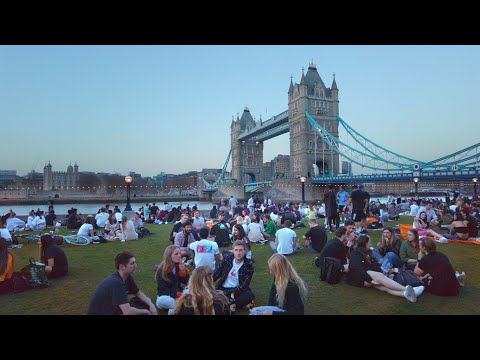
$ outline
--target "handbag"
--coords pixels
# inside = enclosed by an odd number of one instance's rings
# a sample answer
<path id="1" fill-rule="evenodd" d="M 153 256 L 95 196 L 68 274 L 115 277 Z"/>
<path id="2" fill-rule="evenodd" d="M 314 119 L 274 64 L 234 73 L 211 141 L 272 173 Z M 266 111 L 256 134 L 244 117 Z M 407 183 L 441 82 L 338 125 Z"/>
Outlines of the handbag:
<path id="1" fill-rule="evenodd" d="M 49 286 L 49 281 L 47 275 L 45 271 L 45 264 L 38 262 L 33 258 L 29 258 L 29 264 L 21 269 L 20 272 L 22 276 L 25 280 L 29 287 L 34 288 L 44 288 Z"/>

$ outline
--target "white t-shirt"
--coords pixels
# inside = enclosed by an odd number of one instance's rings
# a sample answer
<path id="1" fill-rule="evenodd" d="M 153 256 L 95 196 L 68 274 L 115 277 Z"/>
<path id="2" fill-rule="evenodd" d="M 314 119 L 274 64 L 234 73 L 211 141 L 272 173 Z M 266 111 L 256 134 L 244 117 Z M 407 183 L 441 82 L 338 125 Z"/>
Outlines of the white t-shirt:
<path id="1" fill-rule="evenodd" d="M 118 212 L 116 212 L 115 215 L 115 217 L 118 223 L 121 223 L 122 219 L 122 213 Z"/>
<path id="2" fill-rule="evenodd" d="M 0 228 L 0 236 L 7 240 L 12 240 L 10 232 L 9 233 L 8 229 L 4 228 Z"/>
<path id="3" fill-rule="evenodd" d="M 17 228 L 22 228 L 25 226 L 25 222 L 18 218 L 8 218 L 6 221 L 6 226 L 9 231 L 13 231 Z"/>
<path id="4" fill-rule="evenodd" d="M 209 240 L 205 239 L 191 243 L 187 246 L 196 253 L 194 259 L 196 268 L 200 266 L 209 266 L 212 270 L 215 270 L 215 266 L 216 264 L 215 259 L 215 255 L 220 253 L 219 252 L 218 244 L 214 241 Z"/>
<path id="5" fill-rule="evenodd" d="M 412 204 L 410 207 L 410 214 L 411 216 L 415 216 L 416 218 L 419 208 L 420 207 L 416 204 Z"/>
<path id="6" fill-rule="evenodd" d="M 294 252 L 293 246 L 293 242 L 296 237 L 296 232 L 288 228 L 282 228 L 276 232 L 276 238 L 278 238 L 278 242 L 277 251 L 280 254 L 290 254 Z"/>
<path id="7" fill-rule="evenodd" d="M 89 231 L 92 230 L 93 232 L 93 226 L 94 225 L 85 223 L 83 224 L 82 224 L 78 231 L 77 236 L 90 236 L 90 235 Z"/>
<path id="8" fill-rule="evenodd" d="M 258 223 L 253 222 L 248 225 L 248 232 L 247 232 L 249 240 L 254 243 L 265 240 L 264 239 L 264 228 Z"/>
<path id="9" fill-rule="evenodd" d="M 95 218 L 97 226 L 101 228 L 105 227 L 105 224 L 109 216 L 109 214 L 105 212 L 101 212 L 97 214 L 96 214 Z"/>
<path id="10" fill-rule="evenodd" d="M 243 265 L 244 261 L 243 261 L 239 264 L 237 264 L 235 259 L 234 258 L 232 267 L 230 270 L 227 278 L 223 285 L 224 288 L 233 288 L 239 286 L 239 281 L 238 272 L 242 265 Z"/>

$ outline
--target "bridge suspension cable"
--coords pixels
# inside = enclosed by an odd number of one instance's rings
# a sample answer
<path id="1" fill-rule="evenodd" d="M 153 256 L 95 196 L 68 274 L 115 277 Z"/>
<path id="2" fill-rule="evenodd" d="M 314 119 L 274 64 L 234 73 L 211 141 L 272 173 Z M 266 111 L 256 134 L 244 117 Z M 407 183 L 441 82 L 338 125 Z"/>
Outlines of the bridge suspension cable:
<path id="1" fill-rule="evenodd" d="M 372 170 L 389 171 L 401 171 L 412 170 L 412 163 L 404 163 L 388 160 L 374 154 L 370 151 L 366 152 L 356 149 L 335 137 L 323 127 L 315 121 L 309 113 L 305 111 L 306 116 L 312 127 L 317 133 L 320 138 L 329 146 L 329 148 L 353 163 Z"/>
<path id="2" fill-rule="evenodd" d="M 226 169 L 230 160 L 232 152 L 232 149 L 230 149 L 227 158 L 225 162 L 222 170 L 220 174 L 214 183 L 208 183 L 202 175 L 202 183 L 207 187 L 208 187 L 212 188 L 217 187 L 218 184 L 223 182 L 224 178 L 224 175 L 226 171 Z"/>
<path id="3" fill-rule="evenodd" d="M 375 143 L 364 136 L 358 132 L 345 122 L 341 117 L 337 115 L 337 119 L 351 137 L 357 143 L 367 151 L 381 161 L 391 161 L 400 164 L 405 165 L 409 165 L 417 163 L 422 166 L 423 162 L 402 155 L 394 152 L 383 147 Z"/>

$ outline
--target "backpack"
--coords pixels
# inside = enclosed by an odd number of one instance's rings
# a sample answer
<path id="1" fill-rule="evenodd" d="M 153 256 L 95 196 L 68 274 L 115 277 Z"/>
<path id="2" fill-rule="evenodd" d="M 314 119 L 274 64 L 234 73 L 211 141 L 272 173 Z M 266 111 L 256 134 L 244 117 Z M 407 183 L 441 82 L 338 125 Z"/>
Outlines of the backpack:
<path id="1" fill-rule="evenodd" d="M 325 257 L 322 267 L 321 266 L 320 279 L 323 281 L 325 281 L 330 284 L 335 284 L 339 283 L 343 275 L 343 271 L 344 267 L 339 259 L 331 257 Z"/>

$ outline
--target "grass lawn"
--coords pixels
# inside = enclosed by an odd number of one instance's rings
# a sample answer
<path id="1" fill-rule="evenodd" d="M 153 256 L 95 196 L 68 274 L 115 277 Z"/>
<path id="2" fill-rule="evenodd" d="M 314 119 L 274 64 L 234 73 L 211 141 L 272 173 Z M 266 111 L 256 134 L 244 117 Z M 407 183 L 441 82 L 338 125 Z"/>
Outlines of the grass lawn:
<path id="1" fill-rule="evenodd" d="M 146 227 L 155 234 L 138 241 L 93 244 L 86 246 L 63 245 L 69 261 L 69 275 L 63 278 L 52 280 L 50 288 L 26 291 L 22 293 L 0 296 L 0 315 L 14 314 L 43 315 L 80 315 L 86 313 L 90 298 L 98 284 L 106 277 L 114 271 L 114 258 L 117 253 L 124 250 L 132 251 L 135 255 L 139 266 L 135 274 L 137 284 L 154 302 L 156 298 L 156 285 L 153 267 L 162 260 L 164 248 L 170 244 L 168 237 L 173 225 L 150 225 Z M 312 264 L 315 255 L 303 252 L 288 258 L 309 287 L 309 293 L 305 309 L 306 314 L 318 315 L 355 314 L 389 315 L 418 314 L 480 314 L 480 272 L 475 265 L 480 255 L 480 246 L 470 244 L 451 243 L 437 245 L 438 250 L 446 254 L 456 270 L 465 271 L 467 275 L 466 287 L 461 288 L 459 297 L 438 297 L 425 292 L 414 305 L 403 298 L 393 296 L 377 290 L 352 287 L 345 283 L 330 285 L 319 280 L 319 269 Z M 267 261 L 272 253 L 271 248 L 267 245 L 254 245 L 253 252 L 255 271 L 251 286 L 256 295 L 256 305 L 266 305 L 273 277 L 268 272 Z M 25 248 L 10 250 L 15 258 L 15 272 L 19 270 L 28 263 L 28 258 L 33 257 L 38 260 L 38 245 L 20 238 Z M 374 247 L 379 240 L 382 231 L 369 231 Z M 297 229 L 297 236 L 301 239 L 307 228 Z M 411 223 L 411 217 L 401 217 L 401 223 Z M 399 222 L 391 222 L 387 225 L 393 226 Z M 244 310 L 236 313 L 243 314 L 249 313 Z"/>

